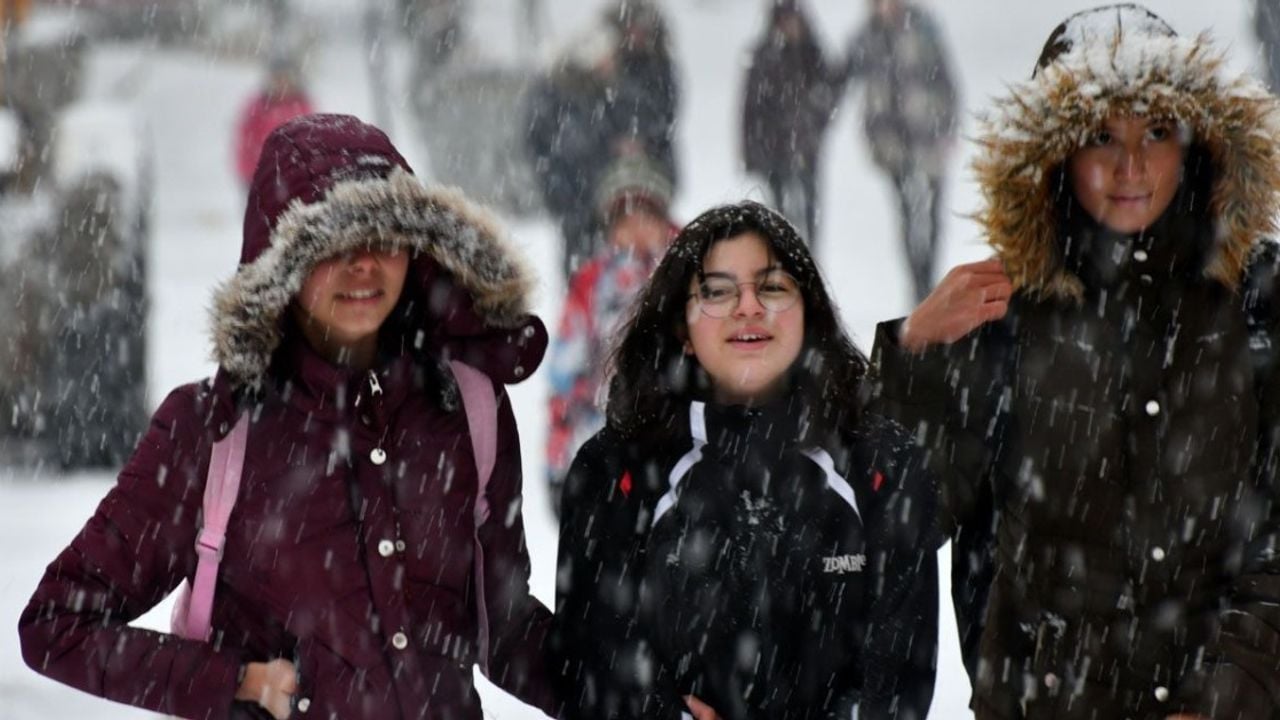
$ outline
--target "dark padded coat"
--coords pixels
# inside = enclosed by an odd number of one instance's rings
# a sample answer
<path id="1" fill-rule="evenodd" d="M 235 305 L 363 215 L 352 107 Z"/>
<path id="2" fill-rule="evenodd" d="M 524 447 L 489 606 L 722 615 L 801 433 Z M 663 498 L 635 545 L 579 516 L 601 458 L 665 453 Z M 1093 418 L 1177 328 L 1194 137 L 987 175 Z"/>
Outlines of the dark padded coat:
<path id="1" fill-rule="evenodd" d="M 795 410 L 776 406 L 758 411 L 693 402 L 686 418 L 675 419 L 673 437 L 626 441 L 607 427 L 580 450 L 564 489 L 553 651 L 557 654 L 567 718 L 679 718 L 686 693 L 699 697 L 726 719 L 849 717 L 857 705 L 863 717 L 925 717 L 932 695 L 936 641 L 935 487 L 906 435 L 893 424 L 868 416 L 857 435 L 830 449 L 797 444 Z"/>
<path id="2" fill-rule="evenodd" d="M 527 377 L 541 359 L 547 338 L 540 322 L 525 311 L 529 277 L 489 220 L 461 197 L 421 186 L 383 133 L 347 116 L 307 116 L 271 134 L 249 199 L 241 267 L 216 295 L 213 315 L 218 373 L 213 380 L 178 388 L 162 403 L 132 458 L 83 530 L 50 566 L 18 623 L 24 659 L 33 669 L 84 691 L 147 709 L 189 718 L 266 717 L 257 706 L 233 701 L 240 664 L 283 656 L 297 664 L 300 682 L 295 716 L 358 718 L 481 718 L 471 667 L 481 663 L 493 680 L 527 701 L 551 710 L 550 688 L 542 676 L 542 642 L 551 616 L 528 592 L 529 562 L 520 515 L 520 455 L 513 415 L 502 385 Z M 372 243 L 400 245 L 414 251 L 402 304 L 384 327 L 379 362 L 369 372 L 337 368 L 315 353 L 288 319 L 288 304 L 316 262 Z M 251 416 L 240 494 L 232 513 L 212 611 L 213 642 L 201 643 L 127 626 L 196 571 L 195 543 L 211 446 L 229 431 L 242 411 Z M 477 479 L 466 419 L 444 360 L 459 358 L 489 373 L 498 394 L 497 457 L 488 488 L 491 518 L 477 529 L 472 515 Z M 476 599 L 475 536 L 483 547 L 484 619 Z M 489 653 L 481 656 L 476 639 L 482 619 L 490 630 Z"/>
<path id="3" fill-rule="evenodd" d="M 944 525 L 953 537 L 953 589 L 978 718 L 1161 718 L 1179 711 L 1220 719 L 1269 718 L 1280 712 L 1280 563 L 1273 549 L 1280 536 L 1280 485 L 1274 460 L 1280 431 L 1280 384 L 1273 354 L 1280 338 L 1274 245 L 1260 240 L 1277 213 L 1278 105 L 1249 78 L 1231 79 L 1204 38 L 1181 39 L 1145 10 L 1112 8 L 1082 14 L 1063 25 L 1054 57 L 987 118 L 977 170 L 986 203 L 979 217 L 1016 288 L 1007 316 L 954 343 L 912 355 L 897 344 L 898 323 L 881 324 L 874 354 L 880 377 L 878 408 L 914 430 L 944 478 Z M 1062 164 L 1110 113 L 1136 111 L 1151 117 L 1174 118 L 1191 132 L 1184 175 L 1170 209 L 1143 234 L 1123 237 L 1098 226 L 1063 189 Z"/>

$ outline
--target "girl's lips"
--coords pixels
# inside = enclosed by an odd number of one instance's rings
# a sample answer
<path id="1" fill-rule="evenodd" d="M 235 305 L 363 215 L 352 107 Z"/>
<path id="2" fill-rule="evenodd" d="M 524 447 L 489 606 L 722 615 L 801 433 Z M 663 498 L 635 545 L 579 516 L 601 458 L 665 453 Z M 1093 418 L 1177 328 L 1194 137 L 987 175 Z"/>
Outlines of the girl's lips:
<path id="1" fill-rule="evenodd" d="M 380 289 L 373 290 L 362 290 L 339 293 L 336 297 L 338 301 L 347 304 L 362 305 L 371 304 L 378 304 L 386 293 Z"/>
<path id="2" fill-rule="evenodd" d="M 1112 202 L 1119 205 L 1136 205 L 1149 203 L 1152 196 L 1151 194 L 1145 194 L 1143 195 L 1118 195 L 1109 197 Z"/>
<path id="3" fill-rule="evenodd" d="M 725 341 L 732 346 L 747 349 L 762 347 L 773 339 L 772 335 L 764 332 L 739 332 Z"/>

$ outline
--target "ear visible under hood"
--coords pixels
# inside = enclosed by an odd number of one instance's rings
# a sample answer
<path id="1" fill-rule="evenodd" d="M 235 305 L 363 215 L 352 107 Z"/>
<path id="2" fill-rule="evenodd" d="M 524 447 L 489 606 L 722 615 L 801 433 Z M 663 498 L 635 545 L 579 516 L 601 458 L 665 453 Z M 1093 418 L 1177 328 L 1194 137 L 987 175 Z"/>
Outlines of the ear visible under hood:
<path id="1" fill-rule="evenodd" d="M 1054 171 L 1087 142 L 1100 123 L 1110 116 L 1127 114 L 1174 120 L 1187 125 L 1212 159 L 1214 174 L 1209 210 L 1215 222 L 1215 242 L 1203 273 L 1230 288 L 1238 288 L 1254 242 L 1274 231 L 1280 188 L 1280 105 L 1254 78 L 1231 74 L 1205 35 L 1193 39 L 1149 34 L 1146 28 L 1124 28 L 1115 23 L 1102 41 L 1078 44 L 1038 71 L 1033 80 L 1015 85 L 981 121 L 979 154 L 973 165 L 985 204 L 975 216 L 1017 288 L 1039 297 L 1080 298 L 1081 281 L 1065 268 L 1056 225 Z"/>
<path id="2" fill-rule="evenodd" d="M 425 187 L 409 173 L 397 168 L 388 177 L 352 180 L 335 184 L 321 201 L 309 204 L 296 201 L 280 216 L 271 233 L 270 247 L 216 290 L 212 310 L 214 359 L 235 384 L 258 389 L 264 380 L 272 356 L 282 340 L 282 317 L 313 267 L 324 260 L 375 242 L 395 245 L 419 252 L 419 263 L 432 263 L 449 274 L 456 286 L 469 296 L 475 319 L 496 329 L 515 329 L 528 324 L 534 277 L 490 216 L 453 189 Z M 512 376 L 519 378 L 532 368 L 515 368 Z"/>

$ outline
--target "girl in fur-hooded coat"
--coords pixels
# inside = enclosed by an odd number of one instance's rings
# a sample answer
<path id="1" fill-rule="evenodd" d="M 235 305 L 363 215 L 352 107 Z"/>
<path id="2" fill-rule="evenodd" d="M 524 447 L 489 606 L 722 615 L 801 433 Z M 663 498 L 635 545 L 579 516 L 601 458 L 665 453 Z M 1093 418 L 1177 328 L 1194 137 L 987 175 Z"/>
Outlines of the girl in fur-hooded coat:
<path id="1" fill-rule="evenodd" d="M 1139 6 L 1121 4 L 1069 17 L 1051 36 L 1030 82 L 1015 87 L 985 121 L 976 167 L 985 203 L 978 217 L 1000 262 L 959 267 L 907 321 L 881 324 L 874 359 L 881 375 L 878 407 L 916 431 L 945 477 L 943 522 L 954 540 L 953 589 L 978 718 L 1162 718 L 1180 715 L 1225 720 L 1278 717 L 1280 707 L 1280 494 L 1274 458 L 1280 429 L 1280 387 L 1273 353 L 1280 340 L 1275 246 L 1261 237 L 1272 230 L 1280 187 L 1280 110 L 1253 79 L 1232 75 L 1206 37 L 1180 38 L 1164 22 Z M 1148 201 L 1122 188 L 1101 218 L 1090 208 L 1075 171 L 1081 154 L 1120 145 L 1112 130 L 1135 122 L 1147 128 L 1140 150 L 1126 145 L 1115 182 L 1143 188 L 1149 153 L 1173 140 L 1184 158 L 1167 177 L 1171 197 L 1149 224 L 1127 232 L 1108 219 Z M 994 309 L 995 321 L 972 323 L 964 336 L 917 342 L 930 308 L 984 283 L 974 313 Z"/>
<path id="2" fill-rule="evenodd" d="M 252 185 L 239 270 L 213 298 L 215 378 L 175 389 L 160 406 L 134 455 L 83 530 L 49 567 L 19 622 L 24 660 L 40 673 L 101 697 L 187 718 L 270 717 L 255 703 L 236 700 L 255 663 L 292 662 L 297 682 L 272 686 L 290 696 L 294 718 L 481 718 L 471 667 L 478 662 L 496 682 L 531 704 L 552 709 L 540 658 L 549 614 L 528 592 L 529 562 L 522 527 L 519 442 L 504 384 L 520 381 L 537 367 L 547 342 L 544 327 L 527 309 L 531 278 L 488 217 L 457 194 L 422 186 L 383 133 L 349 116 L 313 115 L 290 122 L 269 136 Z M 398 302 L 378 330 L 376 357 L 366 370 L 336 363 L 321 353 L 294 307 L 323 263 L 348 263 L 375 253 L 409 255 Z M 196 642 L 128 626 L 196 570 L 195 544 L 211 447 L 244 416 L 250 423 L 239 495 L 230 522 L 213 605 L 211 642 Z M 491 519 L 476 528 L 472 519 L 478 477 L 457 387 L 445 360 L 464 361 L 491 377 L 498 402 L 496 463 L 487 488 Z M 481 657 L 477 637 L 488 628 L 488 654 Z M 477 607 L 478 580 L 483 581 L 485 605 Z"/>

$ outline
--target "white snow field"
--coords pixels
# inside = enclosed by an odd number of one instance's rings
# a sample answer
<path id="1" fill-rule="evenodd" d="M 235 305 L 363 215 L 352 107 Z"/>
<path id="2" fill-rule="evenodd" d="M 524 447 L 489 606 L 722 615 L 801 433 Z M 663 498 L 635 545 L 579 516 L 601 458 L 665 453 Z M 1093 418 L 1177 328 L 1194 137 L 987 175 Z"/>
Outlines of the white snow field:
<path id="1" fill-rule="evenodd" d="M 195 51 L 108 45 L 92 52 L 88 96 L 134 101 L 151 134 L 156 174 L 150 284 L 152 311 L 149 339 L 150 399 L 154 405 L 172 387 L 210 374 L 206 312 L 213 285 L 233 274 L 239 248 L 244 199 L 232 171 L 233 120 L 259 80 L 255 59 L 220 59 Z M 110 473 L 64 476 L 52 469 L 8 468 L 0 457 L 0 720 L 143 717 L 149 714 L 100 700 L 45 680 L 22 664 L 15 630 L 17 618 L 46 565 L 72 537 L 113 482 Z M 683 181 L 676 204 L 677 217 L 685 221 L 712 204 L 763 194 L 740 170 L 737 152 L 739 97 L 748 50 L 762 24 L 765 0 L 665 0 L 683 87 L 678 141 Z M 898 245 L 894 204 L 887 182 L 870 167 L 853 94 L 847 97 L 829 136 L 822 185 L 821 259 L 844 316 L 863 349 L 869 351 L 876 322 L 908 311 L 908 281 Z M 1026 79 L 1048 33 L 1066 14 L 1095 5 L 1095 0 L 934 0 L 926 3 L 943 24 L 966 105 L 965 136 L 973 131 L 973 115 L 1010 82 Z M 299 0 L 293 4 L 314 21 L 320 36 L 308 59 L 308 81 L 318 109 L 353 113 L 371 120 L 372 106 L 359 34 L 361 0 Z M 552 601 L 556 530 L 541 481 L 546 389 L 541 375 L 512 391 L 524 443 L 525 517 L 533 560 L 533 591 L 548 604 Z M 1256 66 L 1259 53 L 1250 33 L 1248 1 L 1152 0 L 1147 4 L 1185 35 L 1209 30 L 1242 71 Z M 942 268 L 986 255 L 976 228 L 966 216 L 976 208 L 977 194 L 967 167 L 974 146 L 962 136 L 948 193 Z M 518 0 L 474 0 L 471 50 L 479 60 L 516 63 Z M 932 717 L 967 718 L 968 683 L 959 661 L 947 588 L 948 566 L 944 549 L 940 664 Z M 562 293 L 555 236 L 548 220 L 509 223 L 509 230 L 544 277 L 537 309 L 553 327 Z M 809 0 L 829 49 L 840 51 L 867 7 L 865 0 Z M 603 0 L 545 0 L 544 23 L 551 35 L 549 47 L 584 26 L 604 4 Z M 392 136 L 420 173 L 427 168 L 406 99 L 394 100 Z M 488 719 L 536 718 L 540 714 L 486 685 L 482 689 Z M 166 627 L 168 608 L 158 608 L 140 621 L 152 627 Z M 403 88 L 404 54 L 392 53 L 397 86 Z"/>

